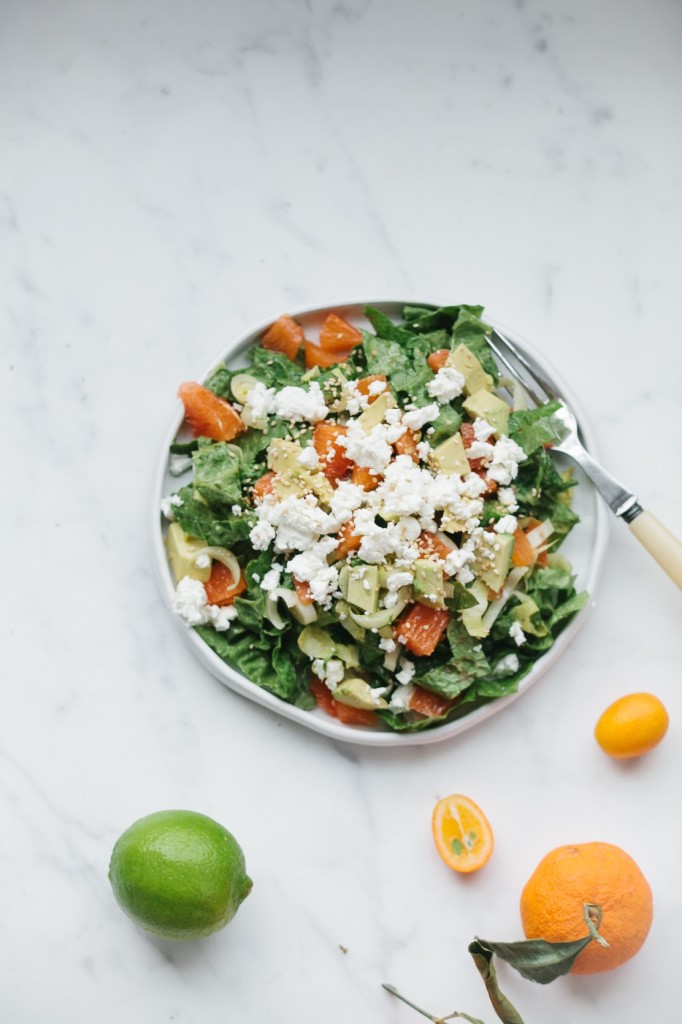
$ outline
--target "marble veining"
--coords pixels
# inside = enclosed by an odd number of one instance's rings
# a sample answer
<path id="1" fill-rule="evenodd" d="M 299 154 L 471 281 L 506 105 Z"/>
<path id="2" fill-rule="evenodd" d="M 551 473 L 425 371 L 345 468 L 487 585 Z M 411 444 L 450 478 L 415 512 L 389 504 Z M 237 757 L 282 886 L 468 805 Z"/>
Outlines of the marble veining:
<path id="1" fill-rule="evenodd" d="M 162 1024 L 417 1020 L 379 988 L 385 979 L 438 1013 L 459 1009 L 491 1022 L 492 1014 L 465 948 L 474 935 L 521 938 L 517 895 L 541 855 L 559 843 L 603 839 L 627 848 L 652 882 L 656 909 L 652 935 L 636 960 L 616 974 L 534 986 L 502 969 L 504 987 L 530 1024 L 673 1019 L 676 935 L 682 910 L 679 878 L 680 596 L 617 523 L 593 614 L 560 663 L 519 702 L 450 744 L 379 751 L 331 743 L 223 690 L 186 651 L 156 592 L 147 529 L 152 474 L 180 380 L 193 378 L 248 323 L 296 306 L 369 296 L 410 295 L 485 303 L 491 315 L 540 346 L 583 400 L 606 464 L 679 534 L 680 351 L 673 311 L 682 273 L 680 117 L 682 8 L 677 0 L 383 3 L 379 0 L 195 0 L 57 0 L 53 3 L 0 0 L 0 228 L 3 467 L 3 709 L 0 718 L 0 861 L 3 897 L 1 1019 L 8 1024 Z M 182 947 L 149 939 L 122 916 L 109 891 L 106 866 L 115 838 L 138 816 L 173 805 L 200 810 L 227 824 L 244 846 L 255 889 L 230 927 L 209 941 Z M 667 703 L 673 724 L 664 745 L 639 764 L 610 764 L 591 738 L 597 715 L 616 695 L 649 688 Z M 469 794 L 487 810 L 498 847 L 485 871 L 469 880 L 450 876 L 433 851 L 428 825 L 434 800 L 455 790 Z"/>

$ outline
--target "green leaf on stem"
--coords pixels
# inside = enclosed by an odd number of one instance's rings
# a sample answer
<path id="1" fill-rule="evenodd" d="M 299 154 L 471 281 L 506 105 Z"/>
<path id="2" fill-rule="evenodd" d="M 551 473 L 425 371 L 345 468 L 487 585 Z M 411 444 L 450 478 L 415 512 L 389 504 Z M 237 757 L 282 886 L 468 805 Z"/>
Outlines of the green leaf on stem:
<path id="1" fill-rule="evenodd" d="M 584 938 L 566 942 L 552 942 L 542 939 L 535 939 L 509 943 L 491 942 L 477 938 L 472 946 L 496 955 L 508 963 L 525 978 L 541 984 L 547 984 L 568 973 L 579 954 L 593 939 L 603 945 L 609 945 L 598 931 L 601 921 L 601 908 L 594 904 L 583 904 L 583 914 L 588 932 Z"/>

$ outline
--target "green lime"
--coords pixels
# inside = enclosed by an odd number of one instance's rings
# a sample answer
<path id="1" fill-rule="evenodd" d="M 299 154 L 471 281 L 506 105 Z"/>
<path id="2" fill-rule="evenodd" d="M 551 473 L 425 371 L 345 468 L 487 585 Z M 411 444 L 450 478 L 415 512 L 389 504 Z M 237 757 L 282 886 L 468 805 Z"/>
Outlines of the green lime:
<path id="1" fill-rule="evenodd" d="M 144 929 L 166 939 L 195 939 L 209 935 L 223 927 L 230 921 L 252 888 L 252 882 L 246 873 L 243 852 L 234 837 L 212 818 L 191 811 L 169 810 L 149 815 L 135 822 L 123 833 L 114 846 L 109 868 L 109 878 L 117 901 L 128 916 Z"/>

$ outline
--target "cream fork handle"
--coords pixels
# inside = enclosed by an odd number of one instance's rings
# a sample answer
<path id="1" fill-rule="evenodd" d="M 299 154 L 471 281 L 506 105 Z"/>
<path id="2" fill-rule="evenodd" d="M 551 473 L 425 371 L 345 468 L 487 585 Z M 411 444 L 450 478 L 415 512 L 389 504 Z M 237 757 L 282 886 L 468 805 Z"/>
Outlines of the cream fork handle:
<path id="1" fill-rule="evenodd" d="M 630 530 L 678 587 L 682 589 L 682 541 L 674 536 L 653 514 L 647 511 L 642 511 L 629 525 Z"/>

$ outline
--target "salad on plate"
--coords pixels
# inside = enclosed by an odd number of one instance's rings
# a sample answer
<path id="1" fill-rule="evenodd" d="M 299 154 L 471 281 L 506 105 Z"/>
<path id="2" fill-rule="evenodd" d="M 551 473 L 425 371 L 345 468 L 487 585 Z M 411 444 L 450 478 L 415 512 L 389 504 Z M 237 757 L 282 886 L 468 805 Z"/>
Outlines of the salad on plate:
<path id="1" fill-rule="evenodd" d="M 349 725 L 411 731 L 438 726 L 512 692 L 584 604 L 588 595 L 576 592 L 571 566 L 557 549 L 579 519 L 571 508 L 572 474 L 559 472 L 552 455 L 554 403 L 530 409 L 518 384 L 501 376 L 487 343 L 482 307 L 406 305 L 398 324 L 378 309 L 366 307 L 367 331 L 331 312 L 315 338 L 305 338 L 302 325 L 282 315 L 249 351 L 247 368 L 218 367 L 204 383 L 184 383 L 180 388 L 187 430 L 172 443 L 168 468 L 182 486 L 161 502 L 168 525 L 165 544 L 175 584 L 173 609 L 222 659 L 256 685 L 303 709 L 320 709 Z"/>

